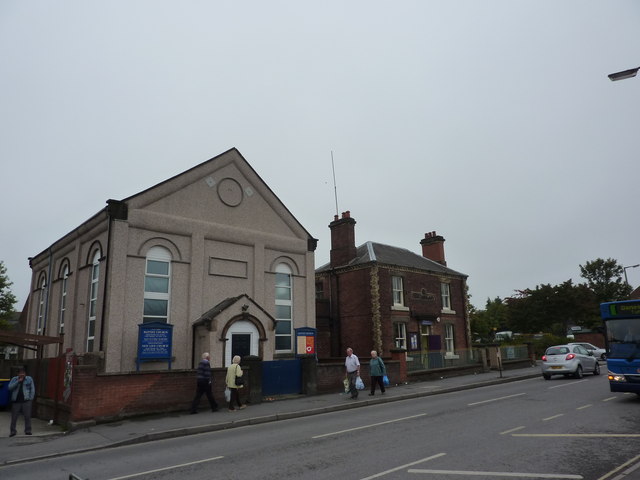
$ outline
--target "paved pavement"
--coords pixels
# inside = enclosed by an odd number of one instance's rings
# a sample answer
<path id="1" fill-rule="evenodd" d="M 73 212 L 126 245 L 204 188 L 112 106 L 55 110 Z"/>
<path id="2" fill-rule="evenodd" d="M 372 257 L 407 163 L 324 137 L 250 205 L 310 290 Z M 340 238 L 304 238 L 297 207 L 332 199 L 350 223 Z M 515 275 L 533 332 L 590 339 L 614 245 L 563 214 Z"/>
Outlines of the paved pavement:
<path id="1" fill-rule="evenodd" d="M 297 396 L 249 406 L 245 409 L 229 412 L 225 407 L 214 413 L 203 407 L 197 415 L 190 415 L 187 411 L 138 417 L 111 423 L 101 424 L 65 433 L 58 425 L 52 425 L 45 419 L 33 419 L 31 436 L 21 435 L 24 425 L 22 416 L 18 421 L 18 435 L 9 438 L 10 411 L 0 411 L 0 466 L 36 459 L 40 459 L 122 445 L 145 442 L 254 424 L 270 422 L 395 401 L 480 387 L 541 376 L 540 367 L 527 367 L 501 372 L 493 371 L 485 373 L 453 377 L 388 387 L 385 395 L 368 396 L 368 390 L 361 391 L 358 400 L 351 400 L 342 392 L 312 396 Z"/>

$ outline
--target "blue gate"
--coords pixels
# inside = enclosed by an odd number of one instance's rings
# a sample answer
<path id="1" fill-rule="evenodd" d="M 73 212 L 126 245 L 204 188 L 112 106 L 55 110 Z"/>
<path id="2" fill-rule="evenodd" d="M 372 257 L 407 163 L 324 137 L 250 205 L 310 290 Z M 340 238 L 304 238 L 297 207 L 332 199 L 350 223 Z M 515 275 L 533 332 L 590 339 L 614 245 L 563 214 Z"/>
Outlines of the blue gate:
<path id="1" fill-rule="evenodd" d="M 301 393 L 301 363 L 300 359 L 268 361 L 262 362 L 262 396 L 274 395 L 297 394 Z"/>

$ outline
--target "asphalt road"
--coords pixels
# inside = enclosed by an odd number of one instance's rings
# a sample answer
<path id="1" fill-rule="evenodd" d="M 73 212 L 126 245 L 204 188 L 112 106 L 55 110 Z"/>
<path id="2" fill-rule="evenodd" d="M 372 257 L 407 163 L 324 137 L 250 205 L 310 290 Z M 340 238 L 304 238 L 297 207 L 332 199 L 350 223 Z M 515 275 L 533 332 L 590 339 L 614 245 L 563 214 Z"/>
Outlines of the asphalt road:
<path id="1" fill-rule="evenodd" d="M 533 478 L 591 480 L 640 480 L 640 459 L 640 400 L 634 395 L 609 393 L 605 375 L 597 377 L 587 376 L 582 380 L 559 378 L 546 381 L 540 377 L 511 383 L 289 420 L 103 450 L 4 467 L 0 471 L 0 479 L 68 479 L 70 472 L 89 480 L 170 479 L 356 479 L 493 480 L 501 478 Z"/>

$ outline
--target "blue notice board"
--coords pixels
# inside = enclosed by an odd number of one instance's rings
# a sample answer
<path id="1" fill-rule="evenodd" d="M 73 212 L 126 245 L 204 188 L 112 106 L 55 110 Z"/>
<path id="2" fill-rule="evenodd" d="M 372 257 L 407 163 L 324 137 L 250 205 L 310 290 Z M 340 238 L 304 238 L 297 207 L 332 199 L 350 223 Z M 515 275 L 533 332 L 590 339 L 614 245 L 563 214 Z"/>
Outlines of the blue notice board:
<path id="1" fill-rule="evenodd" d="M 139 324 L 139 329 L 137 363 L 137 370 L 140 370 L 140 363 L 147 361 L 167 361 L 169 370 L 171 369 L 172 349 L 172 335 L 173 325 L 160 322 L 150 322 L 148 323 Z"/>

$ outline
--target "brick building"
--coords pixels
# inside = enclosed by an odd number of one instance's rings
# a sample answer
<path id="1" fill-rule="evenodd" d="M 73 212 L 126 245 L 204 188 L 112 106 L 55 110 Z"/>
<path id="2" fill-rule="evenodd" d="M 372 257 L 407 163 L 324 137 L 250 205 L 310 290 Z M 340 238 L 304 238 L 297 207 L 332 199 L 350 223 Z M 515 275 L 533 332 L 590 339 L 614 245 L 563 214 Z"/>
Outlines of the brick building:
<path id="1" fill-rule="evenodd" d="M 316 322 L 319 356 L 323 358 L 341 356 L 349 345 L 358 355 L 367 356 L 372 348 L 387 356 L 391 349 L 405 349 L 428 363 L 429 354 L 436 354 L 440 358 L 458 358 L 461 352 L 470 348 L 470 342 L 466 303 L 466 275 L 447 267 L 444 252 L 444 238 L 431 231 L 421 240 L 422 256 L 405 249 L 368 241 L 357 247 L 355 241 L 355 221 L 347 211 L 330 223 L 331 235 L 330 263 L 316 269 Z"/>

